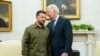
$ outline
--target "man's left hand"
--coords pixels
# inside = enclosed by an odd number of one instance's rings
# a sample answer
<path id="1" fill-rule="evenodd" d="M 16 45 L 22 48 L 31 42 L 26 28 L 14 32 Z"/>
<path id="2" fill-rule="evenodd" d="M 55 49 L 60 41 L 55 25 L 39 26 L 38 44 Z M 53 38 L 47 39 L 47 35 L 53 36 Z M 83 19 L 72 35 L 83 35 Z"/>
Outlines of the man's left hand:
<path id="1" fill-rule="evenodd" d="M 60 55 L 62 56 L 68 56 L 68 53 L 65 53 L 65 52 Z"/>

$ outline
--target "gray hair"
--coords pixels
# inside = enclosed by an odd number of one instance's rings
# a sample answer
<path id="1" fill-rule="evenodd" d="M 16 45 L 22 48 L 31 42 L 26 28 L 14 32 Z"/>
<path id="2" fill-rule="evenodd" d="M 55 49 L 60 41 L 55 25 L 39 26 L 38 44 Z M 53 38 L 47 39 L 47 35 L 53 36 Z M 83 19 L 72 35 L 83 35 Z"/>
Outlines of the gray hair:
<path id="1" fill-rule="evenodd" d="M 56 10 L 56 11 L 59 15 L 59 10 L 57 6 L 54 4 L 49 5 L 47 8 L 54 8 L 52 9 Z"/>

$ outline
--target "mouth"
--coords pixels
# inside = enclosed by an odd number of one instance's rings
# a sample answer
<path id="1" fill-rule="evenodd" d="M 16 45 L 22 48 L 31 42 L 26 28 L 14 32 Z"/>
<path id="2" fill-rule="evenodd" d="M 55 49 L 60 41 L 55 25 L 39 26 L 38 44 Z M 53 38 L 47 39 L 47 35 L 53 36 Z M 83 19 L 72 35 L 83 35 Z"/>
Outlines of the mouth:
<path id="1" fill-rule="evenodd" d="M 45 21 L 42 21 L 42 23 L 45 23 Z"/>

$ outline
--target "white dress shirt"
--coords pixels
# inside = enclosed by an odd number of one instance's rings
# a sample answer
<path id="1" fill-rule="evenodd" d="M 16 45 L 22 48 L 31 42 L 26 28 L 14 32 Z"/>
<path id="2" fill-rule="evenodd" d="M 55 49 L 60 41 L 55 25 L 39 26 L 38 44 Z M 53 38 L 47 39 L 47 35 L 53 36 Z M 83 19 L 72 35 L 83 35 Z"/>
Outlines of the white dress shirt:
<path id="1" fill-rule="evenodd" d="M 55 26 L 58 20 L 59 16 L 58 14 L 57 17 L 53 20 L 55 20 L 54 25 Z"/>

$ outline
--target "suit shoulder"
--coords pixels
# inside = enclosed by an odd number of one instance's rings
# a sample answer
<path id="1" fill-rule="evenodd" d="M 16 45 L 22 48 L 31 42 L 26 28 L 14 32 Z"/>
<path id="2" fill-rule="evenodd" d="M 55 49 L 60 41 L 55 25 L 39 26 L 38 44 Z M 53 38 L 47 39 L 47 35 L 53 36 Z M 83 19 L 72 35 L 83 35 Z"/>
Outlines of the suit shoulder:
<path id="1" fill-rule="evenodd" d="M 50 24 L 52 22 L 50 21 L 48 24 Z"/>
<path id="2" fill-rule="evenodd" d="M 51 24 L 51 20 L 49 23 L 48 21 L 47 27 Z"/>
<path id="3" fill-rule="evenodd" d="M 60 17 L 62 21 L 69 21 L 69 19 L 68 18 Z"/>

